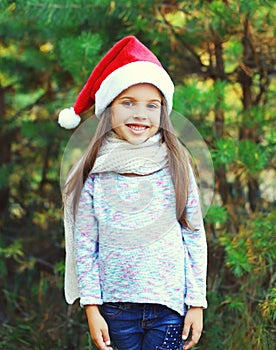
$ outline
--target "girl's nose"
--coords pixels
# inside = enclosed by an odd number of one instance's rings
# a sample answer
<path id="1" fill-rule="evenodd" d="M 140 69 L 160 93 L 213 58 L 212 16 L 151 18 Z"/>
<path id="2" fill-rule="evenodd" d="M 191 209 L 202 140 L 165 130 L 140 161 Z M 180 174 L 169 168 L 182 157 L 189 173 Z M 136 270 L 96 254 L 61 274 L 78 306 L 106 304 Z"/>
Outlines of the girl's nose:
<path id="1" fill-rule="evenodd" d="M 134 116 L 135 118 L 146 119 L 148 117 L 147 114 L 147 110 L 146 105 L 145 105 L 142 103 L 137 103 L 136 107 L 135 105 Z"/>

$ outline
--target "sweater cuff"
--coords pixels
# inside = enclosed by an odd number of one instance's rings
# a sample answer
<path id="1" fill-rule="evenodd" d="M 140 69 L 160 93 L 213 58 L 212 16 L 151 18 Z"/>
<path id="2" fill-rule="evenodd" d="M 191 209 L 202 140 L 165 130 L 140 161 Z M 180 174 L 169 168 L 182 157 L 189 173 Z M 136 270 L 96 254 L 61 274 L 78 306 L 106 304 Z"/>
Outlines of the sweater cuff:
<path id="1" fill-rule="evenodd" d="M 87 305 L 101 305 L 103 304 L 103 300 L 99 298 L 91 297 L 87 296 L 85 297 L 81 297 L 80 299 L 80 303 L 81 307 L 83 307 Z"/>
<path id="2" fill-rule="evenodd" d="M 185 300 L 185 304 L 189 307 L 203 307 L 201 308 L 206 309 L 208 306 L 206 298 L 205 300 Z"/>

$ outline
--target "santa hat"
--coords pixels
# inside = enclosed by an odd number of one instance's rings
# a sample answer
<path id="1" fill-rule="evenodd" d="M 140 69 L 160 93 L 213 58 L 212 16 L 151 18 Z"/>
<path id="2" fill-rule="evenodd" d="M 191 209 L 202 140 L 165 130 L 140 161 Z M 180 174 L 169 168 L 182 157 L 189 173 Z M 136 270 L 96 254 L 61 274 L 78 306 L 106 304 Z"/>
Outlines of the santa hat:
<path id="1" fill-rule="evenodd" d="M 149 83 L 155 86 L 161 91 L 165 98 L 167 104 L 168 114 L 172 109 L 172 102 L 174 90 L 174 85 L 170 77 L 163 67 L 155 55 L 134 36 L 127 36 L 115 44 L 100 61 L 94 69 L 77 98 L 73 107 L 62 110 L 59 115 L 58 121 L 61 126 L 68 129 L 74 128 L 79 124 L 81 119 L 79 115 L 87 110 L 95 104 L 95 115 L 99 118 L 103 112 L 118 95 L 130 86 L 140 83 Z"/>

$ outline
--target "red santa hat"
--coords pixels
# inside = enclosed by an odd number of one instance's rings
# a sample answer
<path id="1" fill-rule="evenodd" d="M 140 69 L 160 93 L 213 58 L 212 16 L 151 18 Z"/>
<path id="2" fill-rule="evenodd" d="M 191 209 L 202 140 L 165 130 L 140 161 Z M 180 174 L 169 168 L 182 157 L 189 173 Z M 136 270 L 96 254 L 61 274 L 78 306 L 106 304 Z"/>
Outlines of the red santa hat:
<path id="1" fill-rule="evenodd" d="M 155 55 L 134 36 L 127 36 L 115 44 L 99 62 L 92 72 L 77 98 L 73 107 L 62 110 L 59 114 L 58 123 L 63 127 L 69 129 L 74 128 L 79 124 L 81 119 L 79 115 L 87 110 L 95 104 L 95 114 L 99 119 L 103 112 L 118 95 L 130 86 L 140 83 L 149 83 L 155 86 L 161 91 L 165 98 L 167 104 L 168 114 L 172 109 L 172 102 L 174 90 L 174 85 L 170 77 L 161 64 Z"/>

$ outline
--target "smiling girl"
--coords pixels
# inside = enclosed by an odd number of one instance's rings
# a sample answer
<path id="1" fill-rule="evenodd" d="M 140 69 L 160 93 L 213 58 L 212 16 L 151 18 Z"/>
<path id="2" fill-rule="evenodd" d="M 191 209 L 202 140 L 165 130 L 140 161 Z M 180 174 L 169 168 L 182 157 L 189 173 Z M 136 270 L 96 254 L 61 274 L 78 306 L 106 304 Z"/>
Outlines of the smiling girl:
<path id="1" fill-rule="evenodd" d="M 85 308 L 91 336 L 98 349 L 111 349 L 111 343 L 119 350 L 150 350 L 167 349 L 171 350 L 190 349 L 199 341 L 203 325 L 203 309 L 207 307 L 206 296 L 206 241 L 197 187 L 187 153 L 177 138 L 169 118 L 172 107 L 174 87 L 171 79 L 154 54 L 132 35 L 124 38 L 114 45 L 93 70 L 87 82 L 79 95 L 73 108 L 60 112 L 59 123 L 66 128 L 77 126 L 80 119 L 78 115 L 95 104 L 95 112 L 99 120 L 97 129 L 86 152 L 69 175 L 64 189 L 66 256 L 65 295 L 68 303 L 73 303 L 78 297 Z"/>
<path id="2" fill-rule="evenodd" d="M 111 105 L 112 112 L 112 121 L 113 129 L 119 137 L 133 144 L 138 144 L 142 143 L 157 133 L 160 123 L 161 107 L 162 99 L 161 94 L 157 88 L 149 84 L 138 84 L 130 87 L 123 92 L 115 99 Z"/>

